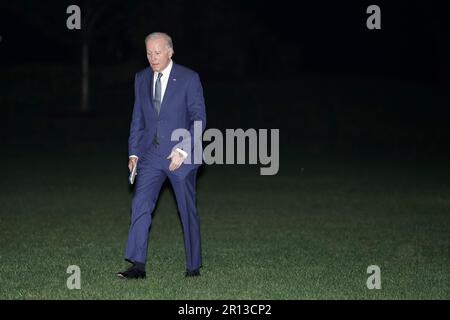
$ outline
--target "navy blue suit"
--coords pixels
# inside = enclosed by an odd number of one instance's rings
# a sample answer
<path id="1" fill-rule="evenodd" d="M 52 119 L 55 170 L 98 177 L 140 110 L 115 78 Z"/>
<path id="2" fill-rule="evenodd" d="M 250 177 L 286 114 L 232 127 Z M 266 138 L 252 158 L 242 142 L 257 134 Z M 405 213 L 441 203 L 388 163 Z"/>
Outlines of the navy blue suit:
<path id="1" fill-rule="evenodd" d="M 182 223 L 186 258 L 186 268 L 191 271 L 200 268 L 202 264 L 200 229 L 200 224 L 196 204 L 196 177 L 199 164 L 194 164 L 193 153 L 194 147 L 192 139 L 182 139 L 178 141 L 171 141 L 171 134 L 176 129 L 182 128 L 188 130 L 193 138 L 194 121 L 201 121 L 203 131 L 206 125 L 206 116 L 202 85 L 197 73 L 185 67 L 173 63 L 172 68 L 162 102 L 159 116 L 153 105 L 153 70 L 149 67 L 137 73 L 135 77 L 135 100 L 129 138 L 129 154 L 138 156 L 136 183 L 131 209 L 131 221 L 125 255 L 125 259 L 132 262 L 146 263 L 147 257 L 149 228 L 152 220 L 152 214 L 162 185 L 168 176 L 174 191 Z M 176 171 L 168 171 L 171 160 L 167 158 L 174 148 L 180 148 L 188 153 L 188 158 Z"/>

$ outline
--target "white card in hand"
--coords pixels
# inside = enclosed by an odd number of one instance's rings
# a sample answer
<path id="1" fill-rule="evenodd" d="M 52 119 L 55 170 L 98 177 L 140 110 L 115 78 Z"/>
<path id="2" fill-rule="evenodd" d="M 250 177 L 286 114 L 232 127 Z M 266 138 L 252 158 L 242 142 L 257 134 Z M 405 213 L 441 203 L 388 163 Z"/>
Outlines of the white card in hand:
<path id="1" fill-rule="evenodd" d="M 135 177 L 137 173 L 137 163 L 133 168 L 131 172 L 130 171 L 129 180 L 130 184 L 133 184 L 135 179 Z"/>

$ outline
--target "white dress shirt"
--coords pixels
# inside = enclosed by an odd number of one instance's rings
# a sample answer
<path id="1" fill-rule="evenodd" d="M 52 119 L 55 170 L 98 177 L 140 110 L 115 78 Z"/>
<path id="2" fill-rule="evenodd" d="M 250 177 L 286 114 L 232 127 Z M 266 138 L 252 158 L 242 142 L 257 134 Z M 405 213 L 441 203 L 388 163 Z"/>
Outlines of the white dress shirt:
<path id="1" fill-rule="evenodd" d="M 165 92 L 167 87 L 168 81 L 173 64 L 173 62 L 171 59 L 167 67 L 159 73 L 163 73 L 160 79 L 161 83 L 161 106 L 163 101 Z M 158 72 L 154 72 L 153 81 L 153 98 L 155 93 L 155 88 L 158 75 Z"/>

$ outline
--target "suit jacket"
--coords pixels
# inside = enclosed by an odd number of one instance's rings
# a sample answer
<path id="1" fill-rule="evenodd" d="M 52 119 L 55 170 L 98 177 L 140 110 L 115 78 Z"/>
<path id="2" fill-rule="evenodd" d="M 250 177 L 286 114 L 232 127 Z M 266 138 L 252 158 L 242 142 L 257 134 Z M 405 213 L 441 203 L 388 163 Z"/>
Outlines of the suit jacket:
<path id="1" fill-rule="evenodd" d="M 206 116 L 202 85 L 196 72 L 174 62 L 163 98 L 159 115 L 156 111 L 153 104 L 153 71 L 149 66 L 137 73 L 135 77 L 135 99 L 130 130 L 129 143 L 129 155 L 135 155 L 140 158 L 148 151 L 165 159 L 176 148 L 180 148 L 189 154 L 182 166 L 197 167 L 193 160 L 194 142 L 194 121 L 201 121 L 201 133 L 206 127 Z M 172 131 L 179 128 L 189 130 L 191 139 L 187 135 L 178 141 L 171 141 Z M 154 136 L 158 136 L 159 145 L 155 145 Z M 201 138 L 199 142 L 201 147 Z"/>

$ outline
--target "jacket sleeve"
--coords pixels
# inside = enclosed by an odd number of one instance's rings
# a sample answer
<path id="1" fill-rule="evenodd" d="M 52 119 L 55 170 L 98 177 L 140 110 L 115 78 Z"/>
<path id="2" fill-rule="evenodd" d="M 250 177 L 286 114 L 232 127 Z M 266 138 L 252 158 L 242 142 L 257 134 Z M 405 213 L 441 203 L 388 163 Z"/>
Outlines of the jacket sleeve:
<path id="1" fill-rule="evenodd" d="M 200 79 L 199 75 L 196 73 L 194 73 L 190 80 L 188 85 L 187 96 L 187 105 L 189 120 L 190 122 L 189 127 L 190 139 L 184 139 L 181 144 L 176 146 L 190 155 L 194 152 L 202 152 L 202 146 L 201 135 L 198 137 L 194 136 L 194 126 L 198 126 L 197 134 L 201 125 L 201 134 L 205 130 L 206 124 L 206 116 L 205 103 L 203 94 L 203 90 Z M 200 156 L 201 160 L 201 154 L 196 157 Z"/>
<path id="2" fill-rule="evenodd" d="M 138 74 L 136 74 L 134 83 L 135 91 L 135 97 L 133 110 L 131 123 L 130 128 L 130 133 L 128 141 L 128 156 L 134 155 L 140 157 L 141 150 L 140 146 L 144 132 L 145 128 L 145 124 L 142 112 L 142 107 L 140 98 L 139 91 L 140 78 Z"/>

